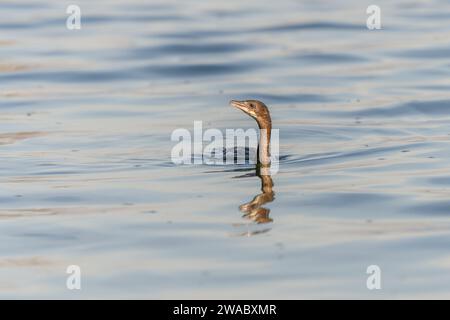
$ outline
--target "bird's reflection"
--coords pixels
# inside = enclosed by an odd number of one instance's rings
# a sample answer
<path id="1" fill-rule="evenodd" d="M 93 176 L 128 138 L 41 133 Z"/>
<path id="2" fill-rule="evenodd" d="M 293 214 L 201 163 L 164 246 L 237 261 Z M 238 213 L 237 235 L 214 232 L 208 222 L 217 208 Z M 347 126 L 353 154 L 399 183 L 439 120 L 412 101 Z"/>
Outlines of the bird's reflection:
<path id="1" fill-rule="evenodd" d="M 263 207 L 266 203 L 272 202 L 274 200 L 273 181 L 270 174 L 261 174 L 261 168 L 257 167 L 256 170 L 256 176 L 258 176 L 261 182 L 261 193 L 257 194 L 251 201 L 243 204 L 239 206 L 240 211 L 244 213 L 244 217 L 250 219 L 259 224 L 268 223 L 273 221 L 273 219 L 269 217 L 270 209 Z"/>

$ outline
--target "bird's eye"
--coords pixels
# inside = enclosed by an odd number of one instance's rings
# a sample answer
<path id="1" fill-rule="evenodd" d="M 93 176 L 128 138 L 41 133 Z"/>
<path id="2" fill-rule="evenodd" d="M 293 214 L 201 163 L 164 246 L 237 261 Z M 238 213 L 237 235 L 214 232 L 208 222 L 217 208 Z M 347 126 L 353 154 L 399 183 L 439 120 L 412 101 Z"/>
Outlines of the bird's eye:
<path id="1" fill-rule="evenodd" d="M 251 103 L 248 105 L 252 108 L 254 108 L 255 107 L 253 103 Z"/>

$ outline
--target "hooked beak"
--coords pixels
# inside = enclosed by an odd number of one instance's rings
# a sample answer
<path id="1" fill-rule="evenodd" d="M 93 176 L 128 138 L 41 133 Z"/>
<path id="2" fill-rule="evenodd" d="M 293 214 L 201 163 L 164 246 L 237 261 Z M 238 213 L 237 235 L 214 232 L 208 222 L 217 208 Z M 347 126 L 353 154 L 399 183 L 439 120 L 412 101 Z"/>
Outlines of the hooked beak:
<path id="1" fill-rule="evenodd" d="M 231 100 L 230 103 L 230 105 L 243 111 L 247 113 L 247 107 L 245 103 L 246 102 L 235 100 Z"/>

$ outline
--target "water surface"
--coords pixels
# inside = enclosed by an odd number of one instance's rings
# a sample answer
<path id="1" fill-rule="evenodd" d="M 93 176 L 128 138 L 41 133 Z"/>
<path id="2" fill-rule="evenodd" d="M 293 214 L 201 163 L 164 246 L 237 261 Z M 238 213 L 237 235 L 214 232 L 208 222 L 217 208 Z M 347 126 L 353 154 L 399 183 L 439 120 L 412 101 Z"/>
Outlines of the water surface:
<path id="1" fill-rule="evenodd" d="M 37 4 L 27 1 L 1 2 L 0 43 L 0 298 L 241 298 L 249 299 L 304 298 L 450 298 L 450 54 L 449 1 L 380 1 L 383 30 L 366 29 L 366 3 L 355 1 L 315 1 L 310 3 L 282 0 L 275 3 L 256 1 L 82 1 L 78 1 L 82 11 L 82 30 L 70 31 L 65 28 L 65 4 L 54 1 Z M 205 128 L 254 128 L 254 121 L 228 106 L 229 99 L 259 98 L 270 105 L 274 126 L 280 130 L 281 169 L 273 178 L 275 198 L 261 206 L 270 210 L 262 224 L 242 216 L 239 207 L 261 193 L 261 182 L 251 165 L 174 165 L 170 160 L 172 130 L 179 128 L 193 129 L 193 121 L 202 120 Z M 71 291 L 66 288 L 66 267 L 73 264 L 82 268 L 82 291 Z M 366 268 L 374 263 L 382 269 L 382 290 L 366 289 Z"/>

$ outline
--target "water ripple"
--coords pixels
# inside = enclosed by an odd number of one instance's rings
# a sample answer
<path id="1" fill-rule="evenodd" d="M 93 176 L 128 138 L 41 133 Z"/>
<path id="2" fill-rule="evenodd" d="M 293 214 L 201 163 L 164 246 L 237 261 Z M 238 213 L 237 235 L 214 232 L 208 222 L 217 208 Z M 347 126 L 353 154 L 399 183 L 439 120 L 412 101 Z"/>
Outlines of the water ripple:
<path id="1" fill-rule="evenodd" d="M 383 107 L 369 108 L 360 110 L 352 111 L 332 112 L 333 115 L 340 116 L 365 117 L 384 117 L 403 116 L 422 115 L 431 116 L 450 115 L 450 100 L 433 100 L 431 101 L 412 101 L 392 107 Z"/>
<path id="2" fill-rule="evenodd" d="M 286 31 L 309 30 L 328 30 L 335 31 L 358 30 L 365 30 L 366 28 L 365 24 L 354 24 L 335 22 L 310 22 L 308 23 L 294 23 L 277 25 L 259 28 L 254 31 L 259 32 L 275 32 Z"/>

